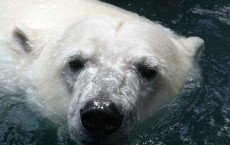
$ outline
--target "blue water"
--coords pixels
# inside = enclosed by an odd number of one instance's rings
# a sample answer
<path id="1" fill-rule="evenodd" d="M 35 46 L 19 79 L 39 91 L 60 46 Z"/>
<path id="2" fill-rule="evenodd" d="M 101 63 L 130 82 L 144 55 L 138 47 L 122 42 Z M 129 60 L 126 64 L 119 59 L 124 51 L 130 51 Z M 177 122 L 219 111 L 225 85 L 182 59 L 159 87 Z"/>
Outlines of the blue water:
<path id="1" fill-rule="evenodd" d="M 144 124 L 137 128 L 130 138 L 130 145 L 230 145 L 230 2 L 227 0 L 150 0 L 143 1 L 137 0 L 103 0 L 108 2 L 140 14 L 154 21 L 160 21 L 162 25 L 169 27 L 179 34 L 187 36 L 198 36 L 204 39 L 206 43 L 206 48 L 199 63 L 201 67 L 204 79 L 204 83 L 194 83 L 194 88 L 185 88 L 179 99 L 172 102 L 169 106 L 162 109 L 157 112 L 148 120 Z M 24 101 L 18 100 L 18 96 L 6 96 L 12 98 L 12 100 L 1 98 L 0 111 L 0 145 L 53 145 L 62 145 L 73 144 L 65 134 L 65 130 L 56 126 L 45 118 L 39 113 L 29 108 Z"/>

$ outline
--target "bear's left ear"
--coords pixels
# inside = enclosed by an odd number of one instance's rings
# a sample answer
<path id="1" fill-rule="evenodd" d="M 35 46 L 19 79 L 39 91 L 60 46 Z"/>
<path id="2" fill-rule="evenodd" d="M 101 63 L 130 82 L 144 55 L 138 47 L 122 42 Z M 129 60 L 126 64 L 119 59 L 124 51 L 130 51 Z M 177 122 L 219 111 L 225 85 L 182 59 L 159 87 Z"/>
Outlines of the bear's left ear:
<path id="1" fill-rule="evenodd" d="M 205 47 L 204 46 L 204 40 L 198 37 L 187 37 L 189 38 L 181 37 L 177 37 L 175 38 L 171 38 L 172 41 L 177 48 L 181 51 L 185 53 L 185 55 L 189 56 L 190 57 L 196 58 L 196 60 L 199 59 Z"/>

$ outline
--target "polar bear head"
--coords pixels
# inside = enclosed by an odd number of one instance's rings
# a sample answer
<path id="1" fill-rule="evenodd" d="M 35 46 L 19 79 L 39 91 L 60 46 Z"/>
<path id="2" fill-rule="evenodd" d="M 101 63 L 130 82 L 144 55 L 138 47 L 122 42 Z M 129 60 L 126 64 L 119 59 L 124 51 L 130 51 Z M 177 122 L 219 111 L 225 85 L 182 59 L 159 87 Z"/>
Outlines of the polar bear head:
<path id="1" fill-rule="evenodd" d="M 42 41 L 42 37 L 36 37 L 36 39 L 26 30 L 15 30 L 14 35 L 15 44 L 22 48 L 30 58 L 29 65 L 25 65 L 34 81 L 34 87 L 43 101 L 46 110 L 52 110 L 58 117 L 67 119 L 71 139 L 87 144 L 92 144 L 96 142 L 102 144 L 118 143 L 127 137 L 137 123 L 150 115 L 152 111 L 162 106 L 171 100 L 180 92 L 187 77 L 190 72 L 194 72 L 194 65 L 203 47 L 203 40 L 197 37 L 191 37 L 187 38 L 178 36 L 174 34 L 168 29 L 158 24 L 150 22 L 132 21 L 127 21 L 110 17 L 100 16 L 81 19 L 70 25 L 58 30 L 51 38 L 42 45 L 38 45 L 38 38 Z"/>

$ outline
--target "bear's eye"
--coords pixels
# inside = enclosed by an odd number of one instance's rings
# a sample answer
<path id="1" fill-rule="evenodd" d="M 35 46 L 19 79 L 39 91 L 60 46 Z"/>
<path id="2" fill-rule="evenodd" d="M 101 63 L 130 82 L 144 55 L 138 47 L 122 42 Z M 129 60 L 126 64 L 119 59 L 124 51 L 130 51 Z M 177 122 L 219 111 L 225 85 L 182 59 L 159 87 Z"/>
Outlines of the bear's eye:
<path id="1" fill-rule="evenodd" d="M 69 63 L 69 68 L 74 71 L 77 71 L 83 68 L 84 66 L 84 64 L 81 60 L 77 59 L 73 59 L 75 60 L 71 60 Z"/>
<path id="2" fill-rule="evenodd" d="M 148 80 L 154 79 L 156 77 L 157 73 L 157 71 L 153 68 L 143 65 L 139 65 L 138 68 L 138 70 L 142 77 L 143 77 Z"/>

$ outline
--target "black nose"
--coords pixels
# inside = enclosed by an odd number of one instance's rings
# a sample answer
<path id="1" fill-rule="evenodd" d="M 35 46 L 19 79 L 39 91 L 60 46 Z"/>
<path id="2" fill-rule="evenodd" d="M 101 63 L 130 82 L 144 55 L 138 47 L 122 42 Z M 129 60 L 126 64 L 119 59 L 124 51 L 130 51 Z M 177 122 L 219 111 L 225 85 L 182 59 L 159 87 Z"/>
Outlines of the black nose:
<path id="1" fill-rule="evenodd" d="M 119 112 L 114 103 L 110 102 L 100 101 L 94 100 L 89 102 L 88 102 L 82 110 L 81 108 L 81 121 L 84 128 L 92 133 L 97 133 L 106 134 L 104 133 L 110 134 L 114 132 L 120 127 L 122 123 L 123 117 Z"/>

